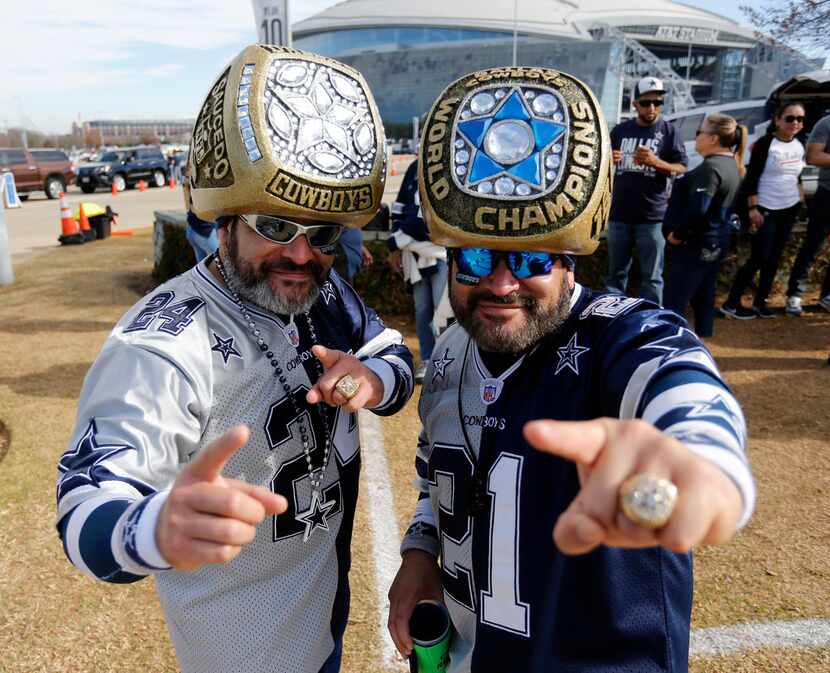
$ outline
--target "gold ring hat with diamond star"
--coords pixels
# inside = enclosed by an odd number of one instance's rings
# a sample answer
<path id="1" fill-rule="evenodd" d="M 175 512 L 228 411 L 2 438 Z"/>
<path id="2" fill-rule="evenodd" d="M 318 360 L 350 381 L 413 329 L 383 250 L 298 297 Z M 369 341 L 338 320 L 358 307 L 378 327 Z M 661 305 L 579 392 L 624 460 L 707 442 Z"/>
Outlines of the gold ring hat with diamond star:
<path id="1" fill-rule="evenodd" d="M 419 154 L 419 186 L 423 214 L 433 242 L 450 247 L 478 247 L 499 250 L 525 250 L 584 255 L 594 252 L 607 222 L 610 206 L 613 169 L 608 130 L 596 98 L 583 82 L 565 73 L 547 68 L 505 67 L 472 73 L 450 84 L 435 102 L 424 125 Z"/>
<path id="2" fill-rule="evenodd" d="M 347 65 L 328 58 L 293 49 L 267 45 L 246 46 L 217 79 L 203 103 L 194 128 L 188 163 L 188 185 L 194 213 L 203 220 L 214 220 L 218 217 L 251 213 L 326 221 L 354 228 L 362 227 L 374 217 L 380 206 L 386 172 L 385 137 L 376 103 L 362 75 Z"/>

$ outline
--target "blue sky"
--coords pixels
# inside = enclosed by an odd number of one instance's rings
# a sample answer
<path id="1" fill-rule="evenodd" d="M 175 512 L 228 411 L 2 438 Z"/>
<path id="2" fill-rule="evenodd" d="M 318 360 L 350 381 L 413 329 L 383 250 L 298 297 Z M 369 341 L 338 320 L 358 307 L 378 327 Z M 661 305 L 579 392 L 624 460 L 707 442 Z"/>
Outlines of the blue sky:
<path id="1" fill-rule="evenodd" d="M 3 0 L 0 12 L 0 62 L 4 65 L 0 79 L 0 127 L 24 125 L 48 133 L 66 133 L 74 120 L 102 118 L 192 118 L 217 72 L 246 44 L 257 41 L 251 0 L 139 0 L 135 2 L 112 2 L 97 0 L 39 0 L 35 4 L 18 0 Z M 744 0 L 684 0 L 686 4 L 714 11 L 743 22 L 738 5 Z M 292 0 L 292 21 L 300 20 L 335 4 L 336 0 Z"/>

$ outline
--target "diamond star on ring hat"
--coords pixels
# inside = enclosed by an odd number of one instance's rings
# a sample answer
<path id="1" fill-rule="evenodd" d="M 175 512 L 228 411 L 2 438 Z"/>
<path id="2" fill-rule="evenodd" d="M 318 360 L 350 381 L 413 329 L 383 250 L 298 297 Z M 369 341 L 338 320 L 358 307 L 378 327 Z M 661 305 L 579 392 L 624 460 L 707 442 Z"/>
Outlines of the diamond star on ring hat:
<path id="1" fill-rule="evenodd" d="M 611 198 L 612 164 L 608 129 L 596 98 L 584 83 L 565 73 L 547 68 L 494 68 L 472 73 L 448 85 L 434 104 L 426 120 L 419 150 L 419 190 L 423 215 L 434 243 L 452 248 L 474 248 L 501 251 L 528 251 L 571 254 L 591 254 L 596 248 L 606 226 Z"/>
<path id="2" fill-rule="evenodd" d="M 293 49 L 268 45 L 252 45 L 245 48 L 219 76 L 202 104 L 193 132 L 188 162 L 188 185 L 194 213 L 204 221 L 249 214 L 319 221 L 355 228 L 363 227 L 375 216 L 380 207 L 386 172 L 385 140 L 383 126 L 374 99 L 362 75 L 349 66 L 332 59 Z"/>

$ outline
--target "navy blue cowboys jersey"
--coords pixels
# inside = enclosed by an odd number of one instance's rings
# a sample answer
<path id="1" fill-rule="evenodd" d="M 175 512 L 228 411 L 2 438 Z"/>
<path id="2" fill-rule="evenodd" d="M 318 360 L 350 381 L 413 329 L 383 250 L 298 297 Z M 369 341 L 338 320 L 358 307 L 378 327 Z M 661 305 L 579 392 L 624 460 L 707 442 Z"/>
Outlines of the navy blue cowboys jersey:
<path id="1" fill-rule="evenodd" d="M 723 469 L 737 484 L 744 498 L 743 526 L 754 504 L 754 486 L 745 456 L 746 432 L 742 410 L 721 378 L 713 358 L 680 317 L 637 298 L 594 293 L 577 285 L 571 303 L 571 313 L 563 327 L 498 375 L 490 373 L 478 349 L 459 325 L 452 326 L 437 342 L 426 376 L 419 409 L 423 427 L 417 451 L 416 468 L 421 497 L 401 550 L 418 548 L 440 557 L 446 601 L 456 631 L 451 648 L 450 672 L 495 673 L 646 673 L 687 671 L 692 596 L 692 558 L 661 549 L 625 550 L 602 546 L 580 557 L 561 554 L 550 537 L 556 521 L 580 490 L 575 463 L 533 449 L 522 436 L 523 425 L 532 419 L 587 420 L 600 417 L 643 418 Z"/>
<path id="2" fill-rule="evenodd" d="M 312 466 L 323 465 L 324 429 L 318 406 L 308 404 L 304 397 L 318 377 L 308 319 L 300 314 L 291 319 L 247 307 L 270 352 L 262 352 L 234 300 L 202 263 L 143 298 L 117 323 L 86 378 L 79 402 L 77 422 L 69 447 L 60 460 L 57 489 L 58 527 L 67 556 L 83 573 L 110 582 L 132 582 L 152 573 L 183 673 L 259 673 L 285 671 L 312 673 L 336 670 L 348 613 L 350 545 L 358 488 L 360 457 L 356 415 L 324 405 L 332 442 L 331 455 L 321 482 L 321 498 L 313 499 L 295 408 L 310 428 Z M 255 539 L 231 562 L 187 572 L 171 571 L 154 544 L 157 515 L 179 470 L 204 447 L 238 423 L 247 423 L 252 437 L 229 461 L 222 474 L 272 489 L 287 498 L 289 511 L 260 523 Z M 334 272 L 309 313 L 318 344 L 355 354 L 384 381 L 384 397 L 374 412 L 383 415 L 395 413 L 413 393 L 412 359 L 398 332 L 387 327 Z M 295 404 L 289 400 L 270 363 L 271 358 L 279 361 Z"/>

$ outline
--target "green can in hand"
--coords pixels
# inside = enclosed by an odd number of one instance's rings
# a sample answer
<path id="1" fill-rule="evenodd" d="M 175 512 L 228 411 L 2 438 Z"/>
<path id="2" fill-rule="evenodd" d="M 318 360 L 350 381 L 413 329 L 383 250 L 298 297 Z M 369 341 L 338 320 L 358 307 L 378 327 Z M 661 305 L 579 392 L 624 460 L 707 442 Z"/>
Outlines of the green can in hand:
<path id="1" fill-rule="evenodd" d="M 448 670 L 449 658 L 449 649 L 452 637 L 452 629 L 448 611 L 443 604 L 433 601 L 421 601 L 416 606 L 410 618 L 410 633 L 414 644 L 413 651 L 410 657 L 410 673 L 444 673 Z"/>

